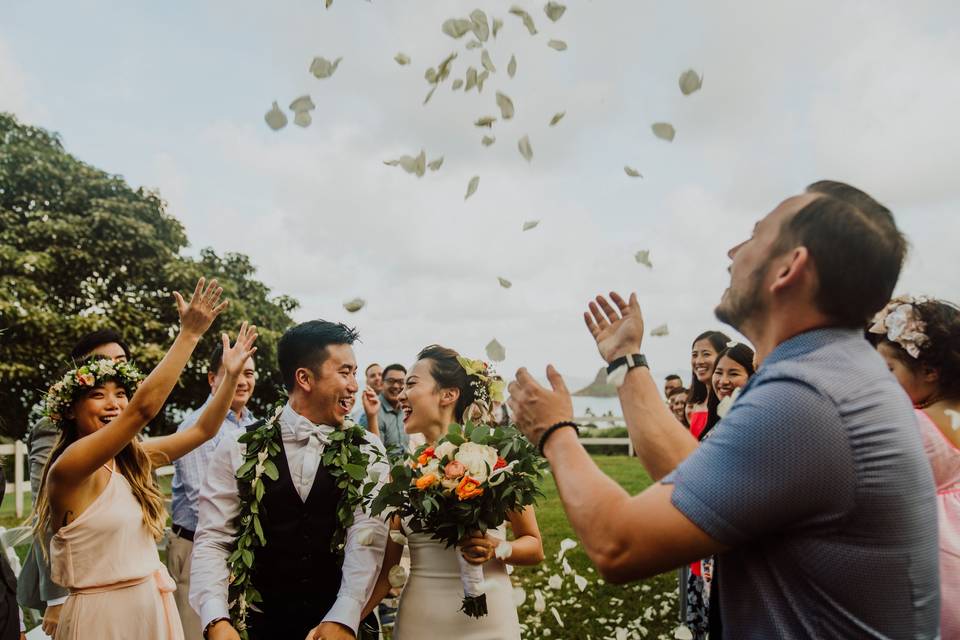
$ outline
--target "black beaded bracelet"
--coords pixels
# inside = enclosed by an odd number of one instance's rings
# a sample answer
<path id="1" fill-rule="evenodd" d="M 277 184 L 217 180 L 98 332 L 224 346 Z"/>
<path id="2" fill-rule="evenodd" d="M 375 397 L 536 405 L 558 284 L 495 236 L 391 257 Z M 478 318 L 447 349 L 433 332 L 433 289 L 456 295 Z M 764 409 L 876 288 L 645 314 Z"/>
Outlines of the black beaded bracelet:
<path id="1" fill-rule="evenodd" d="M 567 427 L 573 428 L 579 436 L 579 427 L 575 422 L 569 421 L 562 421 L 553 425 L 546 430 L 540 440 L 538 445 L 541 456 L 545 456 L 544 449 L 546 441 L 553 433 L 562 428 Z"/>

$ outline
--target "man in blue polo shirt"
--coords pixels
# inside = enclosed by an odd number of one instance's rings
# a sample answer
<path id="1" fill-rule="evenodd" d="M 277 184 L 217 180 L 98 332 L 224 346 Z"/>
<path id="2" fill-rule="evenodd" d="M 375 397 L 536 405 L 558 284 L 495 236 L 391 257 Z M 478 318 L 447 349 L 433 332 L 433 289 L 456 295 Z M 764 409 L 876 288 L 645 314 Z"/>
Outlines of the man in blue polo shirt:
<path id="1" fill-rule="evenodd" d="M 230 410 L 217 434 L 211 439 L 174 462 L 175 473 L 172 484 L 172 531 L 168 539 L 167 566 L 177 586 L 174 593 L 186 640 L 201 640 L 202 632 L 199 615 L 191 608 L 188 599 L 193 541 L 198 522 L 197 499 L 211 458 L 220 441 L 226 434 L 241 433 L 256 420 L 246 406 L 254 391 L 256 380 L 255 362 L 251 356 L 245 363 Z M 222 381 L 224 374 L 222 364 L 223 348 L 219 343 L 211 355 L 208 365 L 208 380 L 211 390 L 210 400 Z M 206 407 L 206 403 L 188 415 L 177 428 L 179 432 L 193 425 Z"/>
<path id="2" fill-rule="evenodd" d="M 700 445 L 670 415 L 640 351 L 645 327 L 635 293 L 627 302 L 616 294 L 591 302 L 585 319 L 616 385 L 635 450 L 657 483 L 633 498 L 598 469 L 576 439 L 569 393 L 556 369 L 547 368 L 552 389 L 543 388 L 522 368 L 510 388 L 512 409 L 518 424 L 549 460 L 566 512 L 590 557 L 609 581 L 625 582 L 652 575 L 714 554 L 718 606 L 710 611 L 711 638 L 872 638 L 937 639 L 939 610 L 937 515 L 934 485 L 910 403 L 883 362 L 863 338 L 864 323 L 891 298 L 907 250 L 889 211 L 863 192 L 838 182 L 817 182 L 800 195 L 788 198 L 756 225 L 752 237 L 729 251 L 731 282 L 716 311 L 718 318 L 739 330 L 754 343 L 761 366 L 712 435 Z"/>

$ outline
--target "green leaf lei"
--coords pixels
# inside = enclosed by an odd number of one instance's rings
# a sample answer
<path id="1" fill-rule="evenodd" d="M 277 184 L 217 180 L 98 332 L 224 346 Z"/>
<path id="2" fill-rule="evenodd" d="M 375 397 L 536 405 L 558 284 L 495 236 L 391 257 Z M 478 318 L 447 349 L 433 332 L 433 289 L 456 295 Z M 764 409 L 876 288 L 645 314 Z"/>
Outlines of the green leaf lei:
<path id="1" fill-rule="evenodd" d="M 265 482 L 279 479 L 279 471 L 274 461 L 278 455 L 284 455 L 279 418 L 283 408 L 282 404 L 263 425 L 242 435 L 238 440 L 246 446 L 242 463 L 236 474 L 240 504 L 240 510 L 234 522 L 237 529 L 233 551 L 227 561 L 230 572 L 229 585 L 229 606 L 232 623 L 243 640 L 249 640 L 246 618 L 249 610 L 259 611 L 256 605 L 263 599 L 254 586 L 255 550 L 267 544 L 261 521 L 267 515 L 260 504 L 266 490 Z M 340 491 L 336 515 L 338 525 L 331 540 L 331 551 L 342 558 L 346 541 L 346 532 L 353 523 L 355 511 L 363 505 L 364 499 L 376 486 L 375 482 L 364 483 L 369 465 L 383 458 L 376 448 L 371 448 L 369 454 L 360 448 L 367 443 L 365 429 L 348 419 L 340 429 L 328 435 L 330 442 L 323 450 L 322 463 Z"/>

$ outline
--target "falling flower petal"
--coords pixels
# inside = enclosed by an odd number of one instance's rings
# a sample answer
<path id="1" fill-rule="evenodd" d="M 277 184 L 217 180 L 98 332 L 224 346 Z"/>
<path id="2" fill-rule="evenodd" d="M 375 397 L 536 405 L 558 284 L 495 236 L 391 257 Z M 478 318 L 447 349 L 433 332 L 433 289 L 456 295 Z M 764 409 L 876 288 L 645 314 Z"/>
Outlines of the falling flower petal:
<path id="1" fill-rule="evenodd" d="M 537 34 L 537 30 L 531 16 L 524 10 L 515 5 L 510 8 L 509 12 L 514 15 L 520 17 L 524 25 L 532 36 Z"/>
<path id="2" fill-rule="evenodd" d="M 652 269 L 652 264 L 649 256 L 651 251 L 647 250 L 639 250 L 635 255 L 635 259 L 638 263 L 646 266 Z"/>
<path id="3" fill-rule="evenodd" d="M 497 277 L 499 283 L 502 288 L 508 289 L 512 287 L 512 282 L 502 277 Z"/>
<path id="4" fill-rule="evenodd" d="M 426 96 L 423 102 L 424 106 L 425 105 L 429 102 L 437 88 L 438 85 L 435 84 L 430 90 Z"/>
<path id="5" fill-rule="evenodd" d="M 415 171 L 418 177 L 422 177 L 426 171 L 426 158 L 425 153 L 422 149 L 420 153 L 416 159 Z"/>
<path id="6" fill-rule="evenodd" d="M 304 112 L 308 112 L 315 109 L 316 107 L 309 95 L 303 95 L 292 101 L 289 107 L 296 115 Z M 305 124 L 300 126 L 306 126 Z"/>
<path id="7" fill-rule="evenodd" d="M 513 117 L 515 112 L 513 103 L 511 99 L 501 92 L 497 92 L 496 99 L 497 104 L 501 111 L 501 115 L 502 119 L 507 120 Z"/>
<path id="8" fill-rule="evenodd" d="M 547 44 L 550 47 L 558 51 L 564 51 L 567 49 L 567 45 L 564 41 L 558 40 L 549 40 Z"/>
<path id="9" fill-rule="evenodd" d="M 492 73 L 496 73 L 496 69 L 493 64 L 488 51 L 485 48 L 481 53 L 481 63 L 484 68 L 488 71 Z"/>
<path id="10" fill-rule="evenodd" d="M 517 68 L 517 63 L 516 59 L 514 55 L 512 55 L 508 64 L 507 69 L 508 76 L 512 79 L 515 76 Z"/>
<path id="11" fill-rule="evenodd" d="M 563 112 L 559 112 L 554 115 L 549 122 L 549 126 L 554 126 L 558 123 L 563 119 L 565 115 L 565 111 Z"/>
<path id="12" fill-rule="evenodd" d="M 551 612 L 559 625 L 562 629 L 564 625 L 559 613 L 555 607 L 551 607 Z"/>
<path id="13" fill-rule="evenodd" d="M 495 17 L 492 22 L 492 34 L 495 38 L 503 25 L 503 21 Z"/>
<path id="14" fill-rule="evenodd" d="M 363 530 L 358 537 L 358 543 L 362 546 L 373 546 L 375 539 L 375 530 L 370 528 Z"/>
<path id="15" fill-rule="evenodd" d="M 437 82 L 437 70 L 431 67 L 426 70 L 424 76 L 425 80 L 429 83 L 434 84 Z"/>
<path id="16" fill-rule="evenodd" d="M 453 81 L 452 85 L 452 89 L 454 90 L 458 90 L 463 87 L 464 83 L 463 79 L 458 78 Z"/>
<path id="17" fill-rule="evenodd" d="M 440 157 L 428 163 L 428 168 L 432 171 L 436 171 L 440 169 L 444 161 L 444 157 L 440 155 Z"/>
<path id="18" fill-rule="evenodd" d="M 484 84 L 490 74 L 489 70 L 485 70 L 479 74 L 477 80 L 477 84 L 478 92 L 482 92 Z"/>
<path id="19" fill-rule="evenodd" d="M 365 301 L 361 298 L 355 298 L 343 304 L 343 305 L 346 310 L 351 313 L 355 313 L 361 309 L 365 306 Z"/>
<path id="20" fill-rule="evenodd" d="M 569 538 L 564 538 L 566 539 L 561 540 L 560 547 L 557 560 L 558 562 L 562 560 L 566 552 L 573 549 L 577 547 L 577 542 Z"/>
<path id="21" fill-rule="evenodd" d="M 273 101 L 271 110 L 266 113 L 264 117 L 265 121 L 272 130 L 277 131 L 285 127 L 288 121 L 287 117 L 283 111 L 279 107 L 276 101 Z"/>
<path id="22" fill-rule="evenodd" d="M 407 538 L 401 531 L 393 529 L 389 534 L 392 541 L 397 544 L 403 546 L 407 544 Z"/>
<path id="23" fill-rule="evenodd" d="M 659 122 L 653 124 L 651 128 L 655 136 L 668 141 L 672 141 L 674 138 L 676 133 L 674 128 L 671 124 Z"/>
<path id="24" fill-rule="evenodd" d="M 479 41 L 484 42 L 489 38 L 490 31 L 488 20 L 486 15 L 481 9 L 477 9 L 470 13 L 470 17 L 472 24 L 473 32 Z"/>
<path id="25" fill-rule="evenodd" d="M 451 65 L 454 59 L 459 55 L 455 52 L 451 52 L 437 67 L 436 81 L 441 82 L 447 78 L 450 74 Z"/>
<path id="26" fill-rule="evenodd" d="M 688 69 L 681 74 L 678 81 L 680 89 L 683 95 L 688 95 L 699 90 L 702 86 L 702 78 L 692 69 Z"/>
<path id="27" fill-rule="evenodd" d="M 951 428 L 955 431 L 960 430 L 960 412 L 952 409 L 944 409 L 944 414 L 951 418 Z"/>
<path id="28" fill-rule="evenodd" d="M 477 70 L 473 67 L 469 67 L 466 74 L 466 84 L 464 90 L 466 92 L 472 88 L 477 85 Z"/>
<path id="29" fill-rule="evenodd" d="M 465 200 L 472 196 L 476 191 L 478 187 L 480 178 L 478 176 L 474 176 L 469 180 L 467 191 L 464 200 Z"/>
<path id="30" fill-rule="evenodd" d="M 566 5 L 551 1 L 545 5 L 544 10 L 547 16 L 551 21 L 556 22 L 560 19 L 566 10 Z"/>
<path id="31" fill-rule="evenodd" d="M 494 136 L 482 136 L 484 137 L 480 140 L 483 145 L 488 147 L 495 143 L 496 139 Z"/>
<path id="32" fill-rule="evenodd" d="M 399 565 L 395 565 L 389 570 L 388 577 L 389 584 L 394 588 L 400 588 L 407 582 L 407 572 L 405 568 Z"/>
<path id="33" fill-rule="evenodd" d="M 535 228 L 539 225 L 540 221 L 538 220 L 530 220 L 532 221 L 527 221 L 523 223 L 522 231 L 526 231 L 531 230 Z"/>
<path id="34" fill-rule="evenodd" d="M 495 338 L 489 343 L 487 344 L 485 350 L 488 357 L 491 361 L 497 362 L 501 362 L 505 360 L 506 356 L 505 348 Z M 501 550 L 499 544 L 496 551 L 496 552 L 499 556 Z M 509 543 L 505 541 L 501 543 L 501 545 L 506 544 L 509 548 Z"/>
<path id="35" fill-rule="evenodd" d="M 584 592 L 588 584 L 588 580 L 584 577 L 577 574 L 574 578 L 575 583 L 580 592 Z"/>
<path id="36" fill-rule="evenodd" d="M 457 40 L 467 33 L 473 30 L 474 26 L 472 21 L 468 19 L 452 18 L 445 21 L 442 26 L 442 32 Z"/>
<path id="37" fill-rule="evenodd" d="M 490 116 L 484 116 L 476 120 L 474 124 L 478 127 L 483 127 L 492 128 L 492 124 L 496 121 L 496 117 Z"/>
<path id="38" fill-rule="evenodd" d="M 322 57 L 315 57 L 310 66 L 309 70 L 313 75 L 319 79 L 327 78 L 333 75 L 342 59 L 342 57 L 339 57 L 332 62 Z"/>
<path id="39" fill-rule="evenodd" d="M 650 335 L 654 337 L 665 337 L 669 335 L 669 329 L 666 323 L 651 330 Z"/>
<path id="40" fill-rule="evenodd" d="M 407 55 L 403 53 L 397 53 L 394 59 L 401 66 L 410 64 L 411 58 Z"/>
<path id="41" fill-rule="evenodd" d="M 304 127 L 309 126 L 312 122 L 312 117 L 309 111 L 300 111 L 295 113 L 294 118 L 294 123 L 299 126 Z"/>
<path id="42" fill-rule="evenodd" d="M 563 581 L 560 575 L 552 575 L 548 580 L 548 588 L 555 590 L 561 590 Z"/>
<path id="43" fill-rule="evenodd" d="M 516 608 L 518 608 L 524 604 L 527 596 L 526 592 L 523 588 L 519 587 L 514 587 L 513 592 L 513 601 Z"/>
<path id="44" fill-rule="evenodd" d="M 545 611 L 546 607 L 545 599 L 543 595 L 540 590 L 534 590 L 534 608 L 535 612 L 539 613 L 543 613 Z"/>
<path id="45" fill-rule="evenodd" d="M 674 638 L 677 640 L 693 640 L 693 636 L 691 630 L 686 626 L 681 624 L 675 628 L 674 633 Z"/>
<path id="46" fill-rule="evenodd" d="M 529 162 L 531 161 L 533 156 L 533 152 L 528 136 L 524 136 L 518 143 L 518 148 L 522 156 Z"/>
<path id="47" fill-rule="evenodd" d="M 643 178 L 642 174 L 634 168 L 629 166 L 624 166 L 624 170 L 626 174 L 631 177 L 638 177 Z"/>

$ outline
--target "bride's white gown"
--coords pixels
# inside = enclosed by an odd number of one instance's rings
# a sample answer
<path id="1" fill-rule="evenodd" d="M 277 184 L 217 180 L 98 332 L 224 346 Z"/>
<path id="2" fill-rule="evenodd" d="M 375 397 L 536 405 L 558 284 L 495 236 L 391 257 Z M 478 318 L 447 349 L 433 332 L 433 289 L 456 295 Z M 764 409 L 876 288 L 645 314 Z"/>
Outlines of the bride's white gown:
<path id="1" fill-rule="evenodd" d="M 504 563 L 496 558 L 484 565 L 484 574 L 489 587 L 486 593 L 488 615 L 478 619 L 472 618 L 460 611 L 463 593 L 457 556 L 460 552 L 458 548 L 448 548 L 442 543 L 423 533 L 408 533 L 408 543 L 411 559 L 411 567 L 408 579 L 401 596 L 393 636 L 394 640 L 421 640 L 425 638 L 454 638 L 458 640 L 504 640 L 520 638 L 519 620 L 513 601 L 512 584 Z M 494 532 L 498 537 L 505 538 L 504 527 Z"/>

